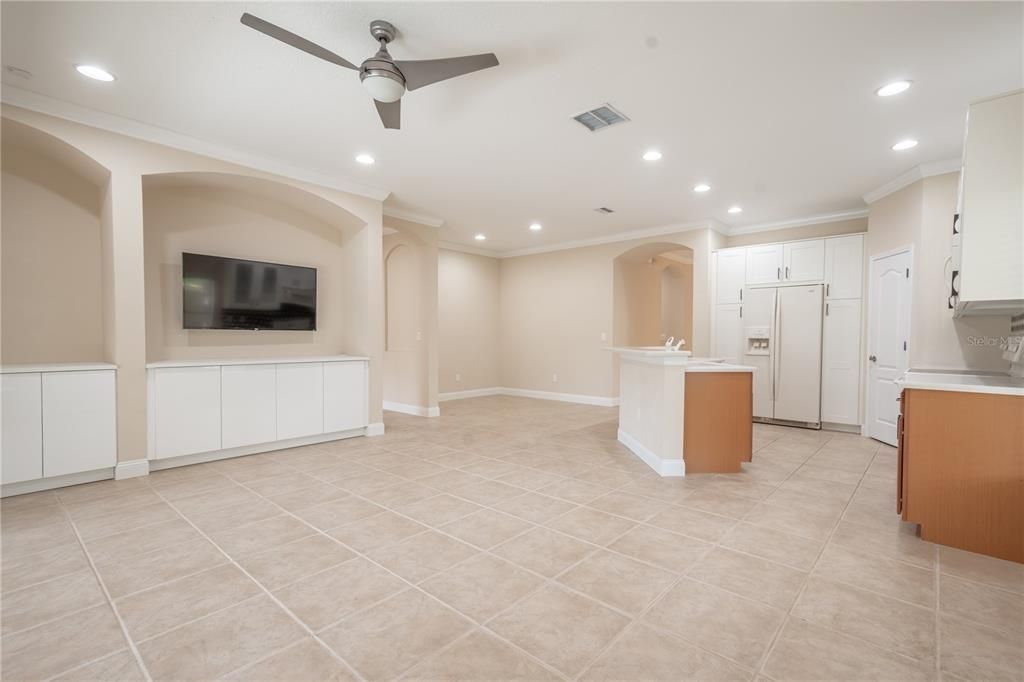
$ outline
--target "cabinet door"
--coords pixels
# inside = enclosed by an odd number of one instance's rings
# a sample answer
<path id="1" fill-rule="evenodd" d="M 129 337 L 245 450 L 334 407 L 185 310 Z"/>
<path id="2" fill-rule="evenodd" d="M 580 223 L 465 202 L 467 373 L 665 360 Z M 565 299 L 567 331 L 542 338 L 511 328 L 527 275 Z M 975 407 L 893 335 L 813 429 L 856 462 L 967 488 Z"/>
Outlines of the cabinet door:
<path id="1" fill-rule="evenodd" d="M 222 412 L 222 448 L 229 448 L 276 441 L 276 366 L 272 364 L 255 365 L 226 365 L 221 368 Z"/>
<path id="2" fill-rule="evenodd" d="M 782 280 L 783 258 L 783 245 L 779 244 L 746 247 L 745 269 L 747 285 L 776 284 Z"/>
<path id="3" fill-rule="evenodd" d="M 324 364 L 324 431 L 329 433 L 364 427 L 368 424 L 367 367 L 366 362 L 332 362 Z"/>
<path id="4" fill-rule="evenodd" d="M 42 378 L 43 463 L 43 476 L 50 477 L 114 467 L 117 462 L 115 371 L 110 370 L 43 373 Z"/>
<path id="5" fill-rule="evenodd" d="M 154 381 L 155 420 L 154 429 L 154 457 L 162 458 L 213 451 L 221 449 L 221 367 L 217 366 L 166 368 L 155 370 Z"/>
<path id="6" fill-rule="evenodd" d="M 822 373 L 822 421 L 851 425 L 860 424 L 859 412 L 861 313 L 861 301 L 857 299 L 827 301 L 824 319 Z"/>
<path id="7" fill-rule="evenodd" d="M 0 375 L 0 388 L 2 392 L 0 438 L 0 483 L 6 484 L 42 478 L 42 433 L 41 378 L 39 373 L 13 373 Z"/>
<path id="8" fill-rule="evenodd" d="M 323 406 L 324 402 L 324 386 L 323 363 L 294 363 L 277 365 L 277 439 L 282 440 L 320 434 L 324 432 Z"/>
<path id="9" fill-rule="evenodd" d="M 742 304 L 717 305 L 715 321 L 715 332 L 714 357 L 719 357 L 730 363 L 741 363 L 743 346 Z"/>
<path id="10" fill-rule="evenodd" d="M 824 240 L 810 240 L 806 241 L 788 243 L 784 245 L 784 265 L 783 280 L 788 283 L 802 283 L 821 282 L 824 278 L 825 247 Z"/>
<path id="11" fill-rule="evenodd" d="M 852 235 L 825 240 L 825 269 L 826 299 L 858 299 L 862 298 L 863 262 L 863 235 Z"/>
<path id="12" fill-rule="evenodd" d="M 746 248 L 738 248 L 717 251 L 716 302 L 720 304 L 739 303 L 742 299 L 742 292 L 745 282 Z"/>

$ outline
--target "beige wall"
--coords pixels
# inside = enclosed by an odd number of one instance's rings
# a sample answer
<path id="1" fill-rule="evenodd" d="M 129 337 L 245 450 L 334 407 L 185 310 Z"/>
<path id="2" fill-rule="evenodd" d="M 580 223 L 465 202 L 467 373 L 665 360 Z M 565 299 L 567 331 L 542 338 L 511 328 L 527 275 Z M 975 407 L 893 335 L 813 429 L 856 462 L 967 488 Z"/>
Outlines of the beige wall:
<path id="1" fill-rule="evenodd" d="M 439 335 L 439 392 L 444 393 L 498 387 L 502 385 L 500 356 L 503 346 L 499 333 L 500 286 L 501 278 L 499 259 L 450 250 L 442 249 L 438 253 L 437 280 Z"/>
<path id="2" fill-rule="evenodd" d="M 744 246 L 806 239 L 810 239 L 866 232 L 868 228 L 868 217 L 855 219 L 809 225 L 798 227 L 731 236 L 726 237 L 726 247 Z"/>
<path id="3" fill-rule="evenodd" d="M 102 361 L 105 356 L 100 212 L 102 208 L 103 188 L 58 158 L 29 143 L 20 144 L 16 131 L 5 125 L 2 152 L 2 188 L 0 230 L 2 313 L 0 359 L 6 364 L 87 361 Z"/>
<path id="4" fill-rule="evenodd" d="M 661 334 L 667 337 L 674 337 L 677 341 L 681 338 L 685 340 L 684 350 L 692 344 L 693 282 L 693 265 L 668 261 L 661 272 Z"/>

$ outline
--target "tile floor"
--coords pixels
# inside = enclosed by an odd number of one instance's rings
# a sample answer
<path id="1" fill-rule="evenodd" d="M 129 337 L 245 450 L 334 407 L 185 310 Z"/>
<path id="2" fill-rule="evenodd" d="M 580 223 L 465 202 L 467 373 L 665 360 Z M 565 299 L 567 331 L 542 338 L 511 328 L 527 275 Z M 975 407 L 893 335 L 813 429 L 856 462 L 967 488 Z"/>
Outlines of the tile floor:
<path id="1" fill-rule="evenodd" d="M 661 479 L 615 442 L 615 410 L 496 396 L 445 404 L 439 420 L 387 414 L 388 434 L 163 471 L 141 479 L 101 482 L 2 501 L 2 672 L 4 680 L 252 680 L 769 679 L 1021 679 L 1024 675 L 1024 566 L 923 543 L 894 514 L 895 452 L 861 437 L 757 425 L 754 462 L 742 474 Z"/>

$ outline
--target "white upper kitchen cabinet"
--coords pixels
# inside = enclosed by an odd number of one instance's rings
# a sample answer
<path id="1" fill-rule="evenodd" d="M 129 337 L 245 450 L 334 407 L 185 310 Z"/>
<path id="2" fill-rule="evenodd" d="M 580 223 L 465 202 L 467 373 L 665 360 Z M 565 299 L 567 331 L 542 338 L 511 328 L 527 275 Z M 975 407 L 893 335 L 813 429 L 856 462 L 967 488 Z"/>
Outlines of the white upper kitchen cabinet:
<path id="1" fill-rule="evenodd" d="M 746 253 L 745 272 L 747 285 L 772 285 L 777 284 L 783 280 L 783 255 L 784 249 L 783 244 L 769 244 L 746 247 Z"/>
<path id="2" fill-rule="evenodd" d="M 860 299 L 862 295 L 864 264 L 863 253 L 863 234 L 832 238 L 825 240 L 825 279 L 827 300 L 848 299 Z"/>
<path id="3" fill-rule="evenodd" d="M 277 364 L 277 439 L 282 440 L 324 433 L 324 363 Z"/>
<path id="4" fill-rule="evenodd" d="M 251 365 L 226 365 L 221 368 L 222 412 L 222 449 L 270 442 L 277 439 L 277 424 L 276 367 L 272 363 Z"/>
<path id="5" fill-rule="evenodd" d="M 743 346 L 743 333 L 742 304 L 728 304 L 716 306 L 714 331 L 715 331 L 713 356 L 723 358 L 725 362 L 738 364 L 742 362 Z"/>
<path id="6" fill-rule="evenodd" d="M 115 372 L 111 370 L 51 372 L 42 374 L 43 474 L 46 478 L 113 467 L 117 464 L 116 404 Z"/>
<path id="7" fill-rule="evenodd" d="M 7 484 L 36 479 L 43 477 L 42 456 L 42 429 L 41 378 L 39 373 L 9 373 L 0 375 L 0 387 L 2 391 L 2 422 L 0 426 L 0 482 Z"/>
<path id="8" fill-rule="evenodd" d="M 154 432 L 153 436 L 154 458 L 161 458 L 213 451 L 221 449 L 221 366 L 188 366 L 156 369 L 152 388 Z"/>
<path id="9" fill-rule="evenodd" d="M 824 240 L 808 240 L 804 241 L 784 243 L 783 268 L 783 281 L 788 284 L 821 282 L 824 278 L 825 260 L 825 247 Z"/>
<path id="10" fill-rule="evenodd" d="M 360 361 L 354 362 L 328 362 L 324 364 L 324 384 L 323 389 L 324 399 L 323 430 L 327 433 L 331 433 L 364 427 L 368 424 L 367 403 L 367 363 Z"/>
<path id="11" fill-rule="evenodd" d="M 860 384 L 861 300 L 857 299 L 827 300 L 823 334 L 821 406 L 821 421 L 849 425 L 860 424 L 859 414 L 860 398 L 859 390 Z"/>
<path id="12" fill-rule="evenodd" d="M 723 249 L 717 252 L 716 297 L 716 304 L 731 304 L 741 302 L 742 290 L 745 284 L 746 254 L 746 248 Z"/>

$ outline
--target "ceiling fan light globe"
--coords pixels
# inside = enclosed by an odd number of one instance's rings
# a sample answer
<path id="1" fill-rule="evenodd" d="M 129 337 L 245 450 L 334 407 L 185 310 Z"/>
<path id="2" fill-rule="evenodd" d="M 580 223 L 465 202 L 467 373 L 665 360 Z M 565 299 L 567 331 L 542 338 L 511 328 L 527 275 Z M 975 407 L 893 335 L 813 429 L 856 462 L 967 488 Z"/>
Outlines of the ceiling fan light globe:
<path id="1" fill-rule="evenodd" d="M 392 75 L 385 73 L 380 74 L 371 72 L 366 74 L 362 78 L 362 83 L 364 87 L 375 100 L 385 103 L 391 103 L 400 99 L 405 91 L 405 84 L 399 80 L 395 79 Z"/>

